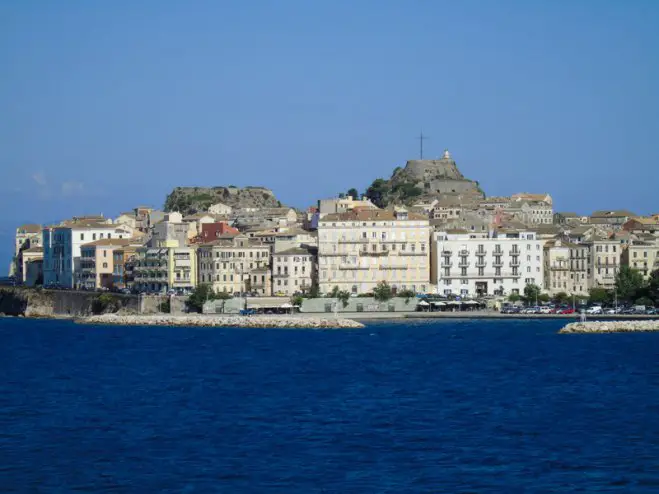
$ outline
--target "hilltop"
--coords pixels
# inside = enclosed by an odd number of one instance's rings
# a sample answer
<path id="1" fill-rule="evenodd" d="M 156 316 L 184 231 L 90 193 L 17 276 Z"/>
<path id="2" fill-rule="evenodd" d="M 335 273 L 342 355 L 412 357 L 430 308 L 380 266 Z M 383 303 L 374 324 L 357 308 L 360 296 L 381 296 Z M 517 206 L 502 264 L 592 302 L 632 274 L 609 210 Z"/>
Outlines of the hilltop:
<path id="1" fill-rule="evenodd" d="M 384 207 L 390 204 L 408 204 L 450 196 L 483 198 L 485 195 L 478 182 L 465 178 L 459 170 L 447 149 L 441 159 L 425 160 L 409 160 L 404 168 L 397 167 L 389 180 L 376 179 L 368 189 L 366 194 L 377 206 Z"/>
<path id="2" fill-rule="evenodd" d="M 184 214 L 193 214 L 197 212 L 206 211 L 212 204 L 221 203 L 236 208 L 263 208 L 280 207 L 281 203 L 269 188 L 257 186 L 249 186 L 242 188 L 231 186 L 216 186 L 214 187 L 177 187 L 167 196 L 164 207 L 165 211 L 178 211 Z"/>

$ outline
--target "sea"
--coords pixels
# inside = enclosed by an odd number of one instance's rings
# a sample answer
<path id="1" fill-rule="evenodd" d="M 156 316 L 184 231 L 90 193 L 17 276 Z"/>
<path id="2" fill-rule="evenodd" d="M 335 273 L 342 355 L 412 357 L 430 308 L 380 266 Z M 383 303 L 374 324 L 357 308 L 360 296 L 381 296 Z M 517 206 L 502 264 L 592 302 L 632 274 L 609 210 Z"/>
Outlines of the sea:
<path id="1" fill-rule="evenodd" d="M 370 322 L 360 330 L 304 330 L 86 326 L 64 321 L 0 318 L 0 493 L 454 493 L 659 492 L 659 333 L 558 335 L 563 320 L 463 320 Z"/>

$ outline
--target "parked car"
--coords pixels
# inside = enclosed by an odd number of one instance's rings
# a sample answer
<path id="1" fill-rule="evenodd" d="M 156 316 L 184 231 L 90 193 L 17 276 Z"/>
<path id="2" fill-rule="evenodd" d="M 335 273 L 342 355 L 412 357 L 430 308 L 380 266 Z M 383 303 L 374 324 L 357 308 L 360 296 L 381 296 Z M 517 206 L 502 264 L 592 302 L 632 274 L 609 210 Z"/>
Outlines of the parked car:
<path id="1" fill-rule="evenodd" d="M 603 311 L 604 314 L 611 315 L 615 315 L 616 313 L 616 309 L 614 308 L 608 308 Z"/>
<path id="2" fill-rule="evenodd" d="M 539 309 L 539 313 L 544 314 L 550 314 L 555 312 L 555 309 L 552 307 L 548 306 L 544 306 Z"/>
<path id="3" fill-rule="evenodd" d="M 602 308 L 603 307 L 597 306 L 592 306 L 586 310 L 586 314 L 594 315 L 603 313 Z"/>
<path id="4" fill-rule="evenodd" d="M 655 315 L 659 314 L 659 309 L 655 308 L 650 308 L 646 309 L 646 314 L 649 315 Z"/>
<path id="5" fill-rule="evenodd" d="M 557 311 L 558 314 L 574 314 L 576 310 L 570 307 L 568 307 L 566 308 L 562 308 Z"/>
<path id="6" fill-rule="evenodd" d="M 253 315 L 257 313 L 256 312 L 253 308 L 249 308 L 247 309 L 241 309 L 240 311 L 240 315 L 245 316 Z"/>

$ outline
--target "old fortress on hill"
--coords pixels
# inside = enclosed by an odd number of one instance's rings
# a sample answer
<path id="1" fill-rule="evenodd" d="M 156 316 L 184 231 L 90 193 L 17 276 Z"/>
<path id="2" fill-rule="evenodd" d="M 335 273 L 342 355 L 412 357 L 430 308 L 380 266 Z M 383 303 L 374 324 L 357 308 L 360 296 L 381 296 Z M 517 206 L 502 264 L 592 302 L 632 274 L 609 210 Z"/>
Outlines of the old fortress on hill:
<path id="1" fill-rule="evenodd" d="M 102 216 L 77 216 L 52 225 L 25 224 L 16 229 L 15 254 L 10 270 L 18 283 L 64 289 L 128 291 L 135 293 L 186 294 L 202 283 L 228 295 L 279 296 L 328 294 L 337 288 L 355 295 L 370 293 L 380 283 L 385 282 L 396 292 L 403 291 L 466 299 L 522 294 L 526 285 L 537 285 L 550 294 L 564 293 L 585 296 L 594 288 L 611 288 L 622 265 L 637 270 L 647 279 L 659 266 L 659 214 L 641 216 L 625 210 L 596 211 L 588 214 L 555 210 L 549 193 L 519 193 L 504 197 L 486 197 L 478 183 L 463 176 L 448 150 L 440 159 L 410 160 L 387 180 L 376 180 L 364 195 L 347 194 L 321 200 L 303 212 L 284 206 L 264 187 L 192 187 L 175 189 L 167 199 L 165 211 L 139 206 L 110 219 Z"/>

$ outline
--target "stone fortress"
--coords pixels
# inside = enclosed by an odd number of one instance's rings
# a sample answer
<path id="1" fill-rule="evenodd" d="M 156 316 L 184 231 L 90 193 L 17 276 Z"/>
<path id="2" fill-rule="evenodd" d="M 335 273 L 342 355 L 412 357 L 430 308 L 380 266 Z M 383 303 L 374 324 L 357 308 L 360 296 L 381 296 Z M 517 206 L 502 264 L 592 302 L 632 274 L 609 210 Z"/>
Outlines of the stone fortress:
<path id="1" fill-rule="evenodd" d="M 478 182 L 465 178 L 458 168 L 449 151 L 446 149 L 441 159 L 429 159 L 409 160 L 404 168 L 396 170 L 391 179 L 392 184 L 404 182 L 412 184 L 422 190 L 425 197 L 452 196 L 472 197 L 479 200 L 486 196 L 480 188 Z"/>

